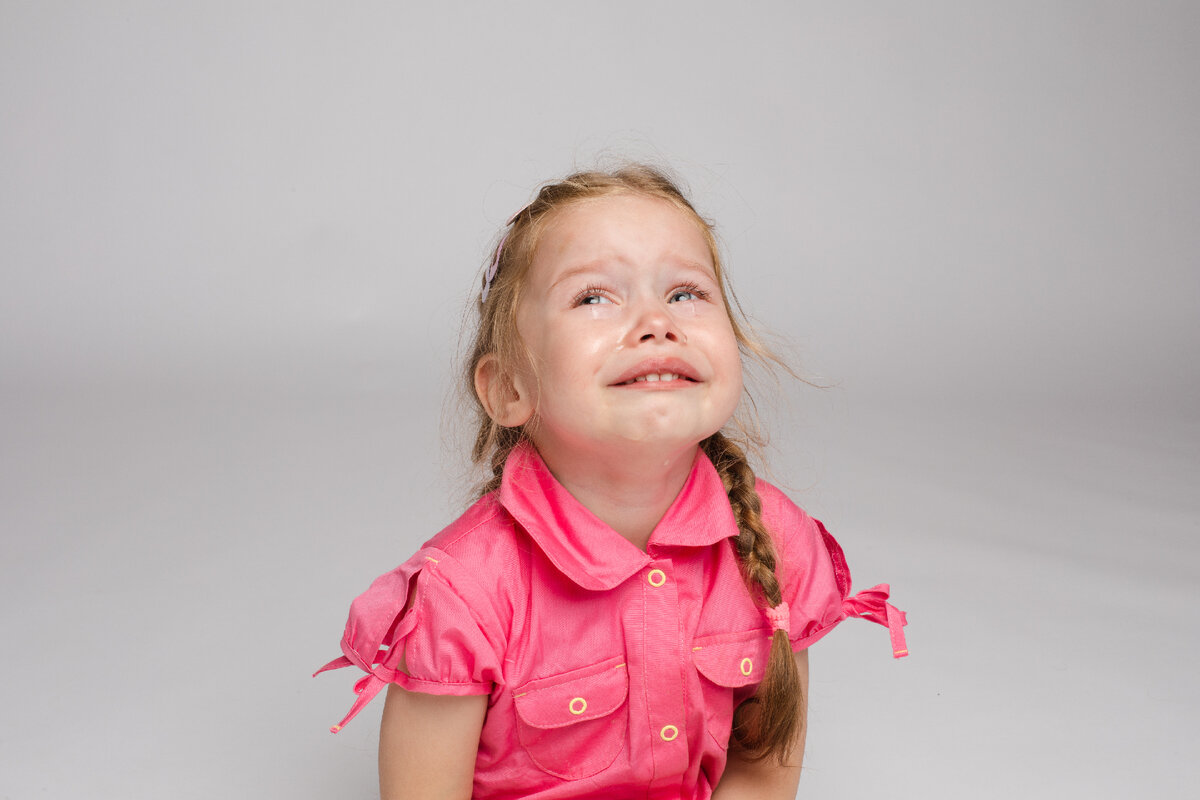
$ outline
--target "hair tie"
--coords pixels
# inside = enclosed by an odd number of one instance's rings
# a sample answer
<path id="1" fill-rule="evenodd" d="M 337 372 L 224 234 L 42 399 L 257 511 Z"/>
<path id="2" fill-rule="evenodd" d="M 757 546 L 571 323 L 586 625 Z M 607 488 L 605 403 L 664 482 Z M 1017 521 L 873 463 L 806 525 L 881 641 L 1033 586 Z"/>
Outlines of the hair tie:
<path id="1" fill-rule="evenodd" d="M 499 264 L 504 247 L 511 232 L 511 226 L 525 209 L 523 208 L 511 216 L 506 223 L 506 232 L 498 244 L 494 258 L 489 267 L 485 275 L 485 284 L 481 296 L 481 303 L 486 303 L 492 283 L 497 273 Z"/>
<path id="2" fill-rule="evenodd" d="M 779 604 L 771 608 L 765 610 L 765 615 L 773 630 L 782 630 L 786 632 L 789 630 L 790 613 L 788 604 L 785 602 L 780 602 Z"/>

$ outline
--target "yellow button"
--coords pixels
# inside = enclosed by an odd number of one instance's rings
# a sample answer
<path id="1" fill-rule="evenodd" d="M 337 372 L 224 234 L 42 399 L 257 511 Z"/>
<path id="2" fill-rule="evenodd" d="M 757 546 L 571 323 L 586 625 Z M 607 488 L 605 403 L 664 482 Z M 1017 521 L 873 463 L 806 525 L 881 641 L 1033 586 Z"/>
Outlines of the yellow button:
<path id="1" fill-rule="evenodd" d="M 581 697 L 576 697 L 571 700 L 569 704 L 569 711 L 574 715 L 580 715 L 584 713 L 587 707 L 587 703 L 585 699 Z"/>
<path id="2" fill-rule="evenodd" d="M 679 732 L 675 725 L 665 725 L 660 732 L 660 737 L 665 741 L 669 742 L 677 738 Z"/>
<path id="3" fill-rule="evenodd" d="M 647 578 L 650 585 L 656 588 L 665 584 L 666 580 L 666 574 L 660 569 L 654 569 L 649 572 Z"/>
<path id="4" fill-rule="evenodd" d="M 742 659 L 740 666 L 740 670 L 744 676 L 748 676 L 751 674 L 753 667 L 751 658 L 747 657 Z"/>

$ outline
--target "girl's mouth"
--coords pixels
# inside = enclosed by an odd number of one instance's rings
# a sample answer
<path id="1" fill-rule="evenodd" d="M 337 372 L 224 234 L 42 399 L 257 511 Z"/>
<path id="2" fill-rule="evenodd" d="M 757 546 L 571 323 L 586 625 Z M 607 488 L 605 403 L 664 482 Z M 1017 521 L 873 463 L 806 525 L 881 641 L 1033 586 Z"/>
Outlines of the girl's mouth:
<path id="1" fill-rule="evenodd" d="M 612 386 L 659 385 L 666 384 L 678 387 L 688 384 L 701 382 L 701 378 L 695 367 L 686 360 L 676 357 L 655 357 L 643 359 L 627 368 L 616 376 Z"/>
<path id="2" fill-rule="evenodd" d="M 643 382 L 665 382 L 679 380 L 694 382 L 692 379 L 680 374 L 665 372 L 661 373 L 651 373 L 634 378 L 623 382 L 617 385 L 625 386 Z"/>

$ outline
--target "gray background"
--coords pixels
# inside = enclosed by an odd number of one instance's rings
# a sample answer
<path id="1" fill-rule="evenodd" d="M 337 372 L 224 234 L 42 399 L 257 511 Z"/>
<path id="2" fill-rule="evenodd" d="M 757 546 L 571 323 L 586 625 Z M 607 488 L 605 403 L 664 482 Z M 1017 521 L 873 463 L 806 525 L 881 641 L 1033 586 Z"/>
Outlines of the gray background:
<path id="1" fill-rule="evenodd" d="M 883 629 L 852 621 L 814 648 L 810 745 L 802 797 L 1184 797 L 1200 777 L 1198 748 L 1200 347 L 1200 10 L 1188 2 L 462 3 L 66 3 L 0 1 L 0 640 L 3 644 L 0 797 L 371 797 L 378 706 L 334 738 L 326 730 L 350 705 L 352 675 L 307 676 L 335 654 L 349 600 L 455 515 L 467 496 L 463 446 L 444 407 L 462 314 L 496 230 L 542 180 L 614 155 L 668 161 L 719 225 L 734 282 L 747 309 L 821 389 L 790 382 L 762 391 L 774 437 L 769 473 L 842 539 L 860 589 L 887 580 L 910 617 L 911 658 L 893 664 Z"/>

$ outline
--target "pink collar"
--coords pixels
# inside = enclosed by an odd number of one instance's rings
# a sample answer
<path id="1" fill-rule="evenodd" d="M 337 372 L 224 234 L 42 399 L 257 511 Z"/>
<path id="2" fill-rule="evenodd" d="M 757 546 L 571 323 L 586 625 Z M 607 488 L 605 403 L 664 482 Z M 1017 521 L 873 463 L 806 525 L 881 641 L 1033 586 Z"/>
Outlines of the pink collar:
<path id="1" fill-rule="evenodd" d="M 657 550 L 666 547 L 706 547 L 738 534 L 738 528 L 719 476 L 709 460 L 699 449 L 690 474 L 678 496 L 651 534 L 646 553 L 640 550 L 585 508 L 555 479 L 531 444 L 522 442 L 510 455 L 506 463 L 498 501 L 530 535 L 550 560 L 562 573 L 583 588 L 591 590 L 608 590 L 614 588 L 647 565 Z"/>

